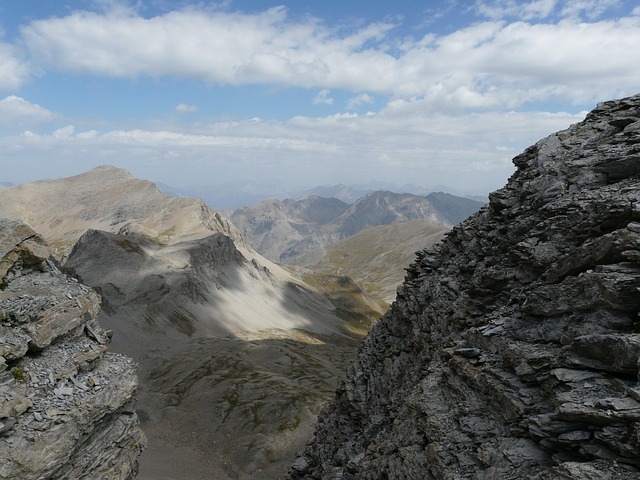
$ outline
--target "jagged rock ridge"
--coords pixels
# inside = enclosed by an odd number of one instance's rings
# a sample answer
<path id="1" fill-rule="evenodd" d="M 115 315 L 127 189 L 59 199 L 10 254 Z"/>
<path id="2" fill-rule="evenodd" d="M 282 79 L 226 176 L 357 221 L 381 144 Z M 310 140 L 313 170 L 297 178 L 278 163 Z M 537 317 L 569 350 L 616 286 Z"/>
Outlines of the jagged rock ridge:
<path id="1" fill-rule="evenodd" d="M 50 260 L 50 252 L 44 240 L 29 227 L 14 221 L 0 220 L 0 399 L 0 478 L 5 479 L 130 479 L 135 477 L 139 456 L 146 443 L 134 410 L 137 379 L 135 364 L 126 357 L 108 352 L 109 337 L 95 319 L 100 307 L 99 297 L 93 290 L 64 275 Z"/>
<path id="2" fill-rule="evenodd" d="M 313 195 L 301 200 L 268 200 L 233 212 L 230 218 L 256 250 L 268 258 L 277 262 L 308 266 L 315 264 L 325 255 L 327 246 L 348 238 L 364 230 L 379 226 L 421 220 L 426 224 L 443 226 L 449 228 L 474 213 L 483 205 L 479 202 L 443 193 L 434 193 L 424 196 L 386 191 L 372 191 L 350 205 L 334 198 L 325 198 Z"/>
<path id="3" fill-rule="evenodd" d="M 163 245 L 170 245 L 177 241 L 207 236 L 213 233 L 222 233 L 230 237 L 247 258 L 253 258 L 253 253 L 245 243 L 241 233 L 222 216 L 197 199 L 166 196 L 152 182 L 135 178 L 126 170 L 108 166 L 101 166 L 79 175 L 57 180 L 38 181 L 0 190 L 0 217 L 18 220 L 36 229 L 50 244 L 54 254 L 59 260 L 69 253 L 80 236 L 89 229 L 101 230 L 113 233 L 140 233 Z"/>
<path id="4" fill-rule="evenodd" d="M 490 195 L 490 204 L 473 217 L 454 228 L 440 247 L 418 253 L 390 310 L 371 331 L 333 399 L 320 416 L 315 436 L 291 469 L 290 478 L 485 479 L 522 478 L 545 479 L 598 479 L 640 478 L 640 387 L 638 383 L 640 280 L 640 96 L 600 104 L 582 122 L 538 142 L 513 160 L 518 169 L 504 188 Z"/>

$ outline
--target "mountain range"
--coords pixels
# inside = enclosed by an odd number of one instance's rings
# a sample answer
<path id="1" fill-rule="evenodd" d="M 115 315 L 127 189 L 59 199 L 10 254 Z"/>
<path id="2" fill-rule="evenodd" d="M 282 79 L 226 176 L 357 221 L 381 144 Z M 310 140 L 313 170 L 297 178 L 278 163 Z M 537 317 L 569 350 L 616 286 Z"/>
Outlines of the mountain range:
<path id="1" fill-rule="evenodd" d="M 420 220 L 450 228 L 478 210 L 482 203 L 440 192 L 422 196 L 410 194 L 400 194 L 387 191 L 373 191 L 351 204 L 332 198 L 311 196 L 301 200 L 268 200 L 233 212 L 229 218 L 243 233 L 248 242 L 267 258 L 280 263 L 290 263 L 303 266 L 313 265 L 324 258 L 327 246 L 348 238 L 366 229 L 384 225 Z"/>
<path id="2" fill-rule="evenodd" d="M 293 188 L 275 181 L 256 182 L 252 181 L 236 181 L 204 186 L 186 186 L 180 187 L 158 182 L 156 183 L 163 193 L 187 198 L 196 197 L 201 199 L 217 211 L 225 214 L 266 200 L 275 199 L 283 200 L 287 199 L 302 200 L 308 197 L 315 196 L 338 199 L 346 203 L 350 204 L 372 192 L 381 190 L 402 193 L 411 193 L 417 195 L 425 195 L 431 192 L 444 192 L 484 203 L 488 200 L 486 195 L 471 194 L 467 195 L 443 185 L 438 185 L 429 187 L 408 184 L 400 186 L 389 182 L 373 182 L 354 184 L 343 184 L 319 186 L 304 190 Z"/>
<path id="3" fill-rule="evenodd" d="M 97 321 L 113 333 L 112 350 L 128 355 L 140 364 L 139 413 L 150 444 L 140 463 L 140 478 L 157 478 L 157 472 L 178 468 L 192 472 L 190 477 L 183 472 L 180 478 L 271 472 L 272 476 L 283 476 L 295 450 L 300 447 L 321 405 L 335 387 L 335 380 L 363 334 L 383 312 L 383 305 L 367 296 L 356 284 L 323 274 L 282 268 L 253 250 L 236 227 L 200 200 L 165 196 L 155 185 L 114 167 L 102 167 L 65 179 L 36 182 L 0 190 L 0 216 L 22 221 L 43 235 L 64 270 L 99 292 L 103 302 Z M 175 449 L 188 448 L 198 463 L 176 464 Z"/>
<path id="4" fill-rule="evenodd" d="M 351 203 L 321 197 L 267 202 L 238 216 L 257 237 L 249 241 L 231 222 L 199 200 L 165 196 L 157 186 L 113 167 L 101 167 L 75 177 L 0 188 L 0 432 L 0 476 L 4 478 L 101 478 L 119 480 L 139 479 L 263 478 L 318 479 L 479 479 L 530 478 L 534 480 L 640 479 L 640 295 L 640 95 L 600 104 L 583 121 L 538 142 L 513 159 L 517 172 L 482 207 L 443 193 L 421 197 L 376 190 Z M 284 257 L 298 264 L 278 265 L 251 246 L 257 238 Z M 397 281 L 396 262 L 409 262 L 398 289 L 379 287 Z M 278 232 L 299 237 L 269 243 Z M 384 315 L 382 298 L 393 303 Z"/>

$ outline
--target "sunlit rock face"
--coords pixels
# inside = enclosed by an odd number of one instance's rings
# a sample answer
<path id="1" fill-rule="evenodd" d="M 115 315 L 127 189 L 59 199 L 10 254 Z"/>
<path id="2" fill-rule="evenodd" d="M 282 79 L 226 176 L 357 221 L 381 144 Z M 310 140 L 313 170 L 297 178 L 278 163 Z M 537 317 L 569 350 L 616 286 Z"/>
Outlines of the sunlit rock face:
<path id="1" fill-rule="evenodd" d="M 63 274 L 50 259 L 50 251 L 44 240 L 29 227 L 16 221 L 0 220 L 0 399 L 0 479 L 128 479 L 136 476 L 138 458 L 147 443 L 134 409 L 138 383 L 135 365 L 126 357 L 108 352 L 109 334 L 99 326 L 95 318 L 100 309 L 100 298 L 94 291 Z"/>
<path id="2" fill-rule="evenodd" d="M 321 415 L 312 441 L 290 470 L 290 478 L 393 479 L 483 479 L 522 478 L 547 479 L 640 478 L 640 387 L 638 383 L 640 282 L 640 96 L 600 104 L 583 122 L 543 139 L 513 160 L 518 169 L 505 187 L 491 195 L 489 205 L 454 229 L 439 247 L 418 253 L 390 310 L 369 334 L 333 398 Z"/>

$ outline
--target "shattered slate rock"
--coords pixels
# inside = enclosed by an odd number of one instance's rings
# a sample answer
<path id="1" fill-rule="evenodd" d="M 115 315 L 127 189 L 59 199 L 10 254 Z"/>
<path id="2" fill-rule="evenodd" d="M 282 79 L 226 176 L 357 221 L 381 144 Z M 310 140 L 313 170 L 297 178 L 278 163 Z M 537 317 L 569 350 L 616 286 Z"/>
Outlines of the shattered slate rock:
<path id="1" fill-rule="evenodd" d="M 14 221 L 0 220 L 0 367 L 0 479 L 92 479 L 121 480 L 135 478 L 138 458 L 147 443 L 133 408 L 138 383 L 136 369 L 131 359 L 108 352 L 108 336 L 94 319 L 99 311 L 100 298 L 93 290 L 64 275 L 50 259 L 49 251 L 43 239 L 27 226 Z"/>
<path id="2" fill-rule="evenodd" d="M 600 104 L 583 122 L 543 139 L 513 160 L 517 170 L 504 188 L 490 195 L 490 204 L 454 229 L 438 247 L 418 253 L 390 310 L 369 334 L 334 397 L 320 416 L 314 437 L 289 471 L 291 479 L 640 479 L 640 396 L 639 373 L 640 337 L 640 96 Z"/>

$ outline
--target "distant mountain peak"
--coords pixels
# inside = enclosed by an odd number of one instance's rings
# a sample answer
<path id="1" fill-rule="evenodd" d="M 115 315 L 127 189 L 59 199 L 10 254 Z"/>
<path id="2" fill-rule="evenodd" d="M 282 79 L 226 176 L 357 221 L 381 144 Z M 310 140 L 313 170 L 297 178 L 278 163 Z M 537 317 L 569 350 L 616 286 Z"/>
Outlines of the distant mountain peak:
<path id="1" fill-rule="evenodd" d="M 326 246 L 345 239 L 363 230 L 374 227 L 418 220 L 424 220 L 449 228 L 478 210 L 483 204 L 452 195 L 433 196 L 433 201 L 426 197 L 409 193 L 398 193 L 387 190 L 369 191 L 350 204 L 336 198 L 329 198 L 313 194 L 299 200 L 288 199 L 284 200 L 271 199 L 233 212 L 230 218 L 243 232 L 249 243 L 261 253 L 274 261 L 305 266 L 316 264 L 324 255 Z"/>

